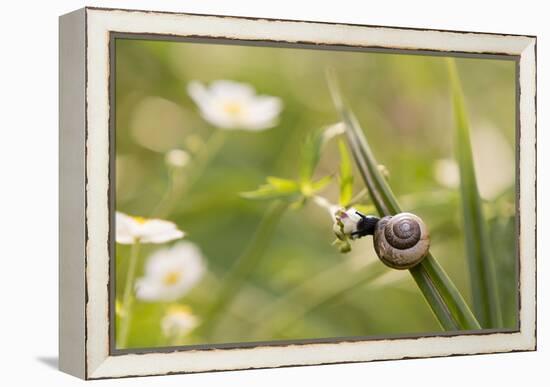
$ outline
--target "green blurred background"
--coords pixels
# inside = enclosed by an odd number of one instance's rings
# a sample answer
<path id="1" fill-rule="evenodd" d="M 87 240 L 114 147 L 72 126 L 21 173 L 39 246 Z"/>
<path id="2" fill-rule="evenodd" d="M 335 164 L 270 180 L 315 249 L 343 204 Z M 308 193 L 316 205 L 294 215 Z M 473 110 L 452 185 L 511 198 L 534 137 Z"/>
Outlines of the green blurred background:
<path id="1" fill-rule="evenodd" d="M 378 160 L 389 170 L 389 180 L 404 209 L 422 217 L 430 228 L 433 252 L 470 304 L 470 299 L 459 196 L 453 164 L 453 120 L 444 58 L 435 56 L 227 45 L 199 43 L 116 39 L 116 211 L 149 217 L 168 188 L 169 176 L 164 154 L 175 147 L 192 153 L 217 130 L 201 118 L 185 87 L 191 81 L 233 80 L 252 84 L 259 93 L 281 97 L 284 107 L 278 126 L 261 132 L 229 131 L 222 149 L 212 159 L 198 180 L 177 202 L 165 219 L 175 222 L 204 253 L 209 270 L 200 283 L 177 303 L 191 306 L 198 318 L 209 308 L 225 274 L 246 247 L 269 203 L 242 199 L 238 192 L 254 190 L 270 175 L 296 179 L 302 141 L 310 131 L 338 120 L 325 80 L 326 67 L 334 68 L 350 106 L 354 109 Z M 408 271 L 390 270 L 377 261 L 370 236 L 354 243 L 351 254 L 341 255 L 333 245 L 332 221 L 326 212 L 310 202 L 300 209 L 286 212 L 261 260 L 231 305 L 222 313 L 215 329 L 203 335 L 199 330 L 187 336 L 183 344 L 225 343 L 437 332 L 441 330 Z M 457 58 L 470 115 L 476 172 L 490 229 L 505 324 L 509 328 L 516 328 L 515 193 L 515 134 L 516 62 L 508 60 Z M 159 324 L 169 304 L 136 301 L 127 347 L 140 348 L 168 345 Z M 339 158 L 335 141 L 326 147 L 316 173 L 321 177 L 338 172 Z M 119 300 L 126 275 L 129 246 L 116 244 L 116 295 Z M 326 288 L 345 288 L 347 279 L 366 268 L 377 271 L 373 278 L 332 294 Z M 139 278 L 148 255 L 162 245 L 143 245 L 138 266 Z M 337 186 L 333 184 L 322 195 L 337 203 Z M 303 286 L 299 297 L 287 297 L 298 286 Z M 355 193 L 364 186 L 356 172 Z"/>

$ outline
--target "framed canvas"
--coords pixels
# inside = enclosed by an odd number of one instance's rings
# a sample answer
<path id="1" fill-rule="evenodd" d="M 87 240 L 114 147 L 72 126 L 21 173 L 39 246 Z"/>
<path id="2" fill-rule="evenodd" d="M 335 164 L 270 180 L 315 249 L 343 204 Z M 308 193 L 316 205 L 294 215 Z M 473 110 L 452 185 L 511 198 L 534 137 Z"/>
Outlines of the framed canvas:
<path id="1" fill-rule="evenodd" d="M 60 369 L 78 377 L 92 379 L 521 351 L 536 350 L 536 36 L 527 36 L 111 9 L 85 8 L 60 17 Z"/>

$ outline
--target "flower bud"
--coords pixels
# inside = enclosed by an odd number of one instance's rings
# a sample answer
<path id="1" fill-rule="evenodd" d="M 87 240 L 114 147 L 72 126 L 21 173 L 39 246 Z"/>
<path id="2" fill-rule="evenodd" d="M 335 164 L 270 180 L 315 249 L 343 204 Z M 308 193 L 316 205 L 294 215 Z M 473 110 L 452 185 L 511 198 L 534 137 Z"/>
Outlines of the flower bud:
<path id="1" fill-rule="evenodd" d="M 180 149 L 173 149 L 166 153 L 165 160 L 166 164 L 172 167 L 177 168 L 183 168 L 189 162 L 190 158 L 189 154 L 185 151 Z"/>

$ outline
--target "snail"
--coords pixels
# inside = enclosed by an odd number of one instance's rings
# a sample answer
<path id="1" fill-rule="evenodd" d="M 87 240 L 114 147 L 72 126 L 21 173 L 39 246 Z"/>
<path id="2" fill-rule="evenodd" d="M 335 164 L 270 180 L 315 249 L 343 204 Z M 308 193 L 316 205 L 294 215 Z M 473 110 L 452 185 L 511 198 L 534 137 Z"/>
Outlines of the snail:
<path id="1" fill-rule="evenodd" d="M 386 216 L 379 220 L 375 227 L 373 240 L 376 253 L 382 262 L 388 266 L 397 269 L 408 269 L 418 264 L 428 255 L 430 244 L 429 234 L 426 226 L 422 220 L 416 215 L 409 213 L 401 213 L 394 216 Z"/>
<path id="2" fill-rule="evenodd" d="M 428 255 L 430 244 L 428 229 L 422 219 L 411 213 L 400 213 L 393 216 L 386 216 L 380 219 L 373 216 L 367 216 L 352 208 L 346 211 L 341 211 L 337 216 L 340 233 L 336 234 L 341 239 L 343 234 L 352 239 L 360 238 L 368 235 L 373 235 L 374 248 L 381 261 L 388 266 L 395 269 L 408 269 L 418 264 Z"/>

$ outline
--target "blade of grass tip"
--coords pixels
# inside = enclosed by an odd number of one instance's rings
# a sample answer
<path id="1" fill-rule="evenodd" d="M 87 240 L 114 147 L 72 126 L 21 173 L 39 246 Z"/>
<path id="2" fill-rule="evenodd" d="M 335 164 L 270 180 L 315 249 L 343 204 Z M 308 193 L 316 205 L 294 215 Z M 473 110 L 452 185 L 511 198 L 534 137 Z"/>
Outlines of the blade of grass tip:
<path id="1" fill-rule="evenodd" d="M 401 212 L 400 207 L 391 189 L 378 169 L 378 165 L 354 115 L 348 109 L 344 108 L 341 112 L 345 122 L 348 123 L 346 133 L 350 145 L 356 161 L 361 167 L 359 168 L 369 191 L 373 195 L 377 197 L 377 200 L 373 200 L 374 204 L 382 215 L 393 215 Z"/>
<path id="2" fill-rule="evenodd" d="M 455 124 L 455 142 L 456 156 L 460 173 L 460 187 L 464 228 L 466 247 L 470 277 L 470 284 L 475 314 L 484 328 L 497 328 L 502 326 L 502 318 L 494 265 L 492 257 L 487 226 L 482 210 L 482 204 L 478 189 L 474 166 L 471 144 L 467 110 L 456 64 L 453 58 L 447 58 L 447 66 L 450 80 Z"/>
<path id="3" fill-rule="evenodd" d="M 345 106 L 333 71 L 329 69 L 326 74 L 332 98 L 346 128 L 345 132 L 354 158 L 365 183 L 371 195 L 376 208 L 381 215 L 392 215 L 401 212 L 398 204 L 393 194 L 378 169 L 378 165 L 375 161 L 374 157 L 356 119 L 349 109 Z"/>
<path id="4" fill-rule="evenodd" d="M 410 271 L 429 305 L 443 328 L 447 330 L 453 330 L 457 327 L 464 329 L 480 329 L 479 324 L 458 290 L 443 270 L 431 253 L 423 262 Z M 381 216 L 392 215 L 401 212 L 400 207 L 388 184 L 378 169 L 378 165 L 359 124 L 353 114 L 344 104 L 334 76 L 331 72 L 327 72 L 329 87 L 335 104 L 345 125 L 349 144 L 358 167 L 371 196 L 372 200 Z M 449 322 L 449 316 L 452 316 L 453 324 Z"/>

